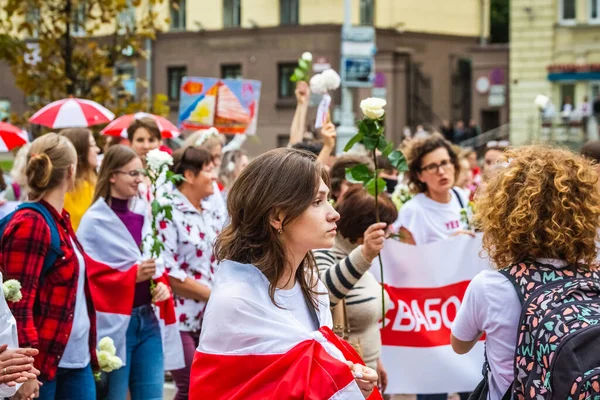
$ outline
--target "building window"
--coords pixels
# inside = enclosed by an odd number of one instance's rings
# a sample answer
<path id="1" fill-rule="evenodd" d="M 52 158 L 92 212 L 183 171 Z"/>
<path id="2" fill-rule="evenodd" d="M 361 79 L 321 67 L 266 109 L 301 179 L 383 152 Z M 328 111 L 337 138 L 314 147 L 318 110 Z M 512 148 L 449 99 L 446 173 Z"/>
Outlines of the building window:
<path id="1" fill-rule="evenodd" d="M 242 72 L 241 65 L 239 64 L 230 64 L 228 65 L 221 65 L 221 78 L 226 79 L 241 79 L 242 77 Z"/>
<path id="2" fill-rule="evenodd" d="M 567 104 L 571 105 L 569 111 L 572 111 L 574 109 L 575 87 L 575 83 L 565 83 L 560 86 L 560 109 L 561 115 L 565 109 L 565 105 Z"/>
<path id="3" fill-rule="evenodd" d="M 370 26 L 374 25 L 375 4 L 375 0 L 360 0 L 360 25 L 368 25 Z"/>
<path id="4" fill-rule="evenodd" d="M 178 0 L 172 2 L 170 6 L 170 26 L 171 30 L 186 30 L 186 0 Z"/>
<path id="5" fill-rule="evenodd" d="M 25 16 L 27 23 L 31 25 L 32 29 L 29 33 L 30 34 L 30 38 L 34 39 L 38 38 L 39 34 L 38 28 L 40 24 L 40 9 L 30 4 L 28 10 Z"/>
<path id="6" fill-rule="evenodd" d="M 294 87 L 290 79 L 291 75 L 292 76 L 297 65 L 294 63 L 287 63 L 283 64 L 278 64 L 278 81 L 279 79 L 278 88 L 278 98 L 289 98 L 294 96 Z"/>
<path id="7" fill-rule="evenodd" d="M 570 24 L 574 24 L 576 21 L 576 0 L 559 0 L 559 4 L 560 8 L 559 13 L 561 23 Z"/>
<path id="8" fill-rule="evenodd" d="M 241 0 L 223 0 L 223 6 L 224 26 L 225 28 L 240 27 L 241 21 Z"/>
<path id="9" fill-rule="evenodd" d="M 277 135 L 277 148 L 287 147 L 289 143 L 290 134 L 281 134 L 279 135 Z"/>
<path id="10" fill-rule="evenodd" d="M 73 36 L 84 36 L 86 29 L 86 3 L 87 2 L 83 1 L 76 6 L 76 7 L 72 9 L 71 14 L 71 32 Z"/>
<path id="11" fill-rule="evenodd" d="M 600 23 L 600 0 L 589 0 L 589 19 L 591 22 Z"/>
<path id="12" fill-rule="evenodd" d="M 118 21 L 118 27 L 119 25 L 118 31 L 120 34 L 124 34 L 128 32 L 132 32 L 135 28 L 136 23 L 135 9 L 132 4 L 132 0 L 127 0 L 125 8 L 119 13 L 117 17 Z"/>
<path id="13" fill-rule="evenodd" d="M 299 0 L 280 0 L 280 23 L 283 25 L 295 25 L 299 23 Z"/>
<path id="14" fill-rule="evenodd" d="M 169 101 L 179 101 L 180 97 L 180 89 L 182 80 L 187 74 L 187 68 L 179 66 L 177 67 L 168 67 L 167 71 L 168 85 L 168 97 Z"/>
<path id="15" fill-rule="evenodd" d="M 121 87 L 118 93 L 120 97 L 130 96 L 135 98 L 136 94 L 136 88 L 137 84 L 136 79 L 136 71 L 134 66 L 129 64 L 124 64 L 116 67 L 116 74 L 121 80 Z"/>

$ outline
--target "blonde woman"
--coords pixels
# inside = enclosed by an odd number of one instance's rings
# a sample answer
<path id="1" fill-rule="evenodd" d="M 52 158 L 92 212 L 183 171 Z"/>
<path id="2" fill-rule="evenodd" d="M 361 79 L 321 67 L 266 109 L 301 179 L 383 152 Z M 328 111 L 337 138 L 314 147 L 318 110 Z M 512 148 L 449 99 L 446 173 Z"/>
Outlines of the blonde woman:
<path id="1" fill-rule="evenodd" d="M 27 199 L 27 177 L 25 173 L 27 162 L 27 154 L 31 144 L 26 144 L 19 149 L 16 155 L 10 174 L 12 181 L 11 185 L 8 185 L 4 193 L 4 198 L 8 201 L 23 201 Z"/>
<path id="2" fill-rule="evenodd" d="M 87 210 L 92 204 L 97 177 L 98 155 L 100 150 L 95 141 L 93 134 L 89 129 L 81 128 L 71 128 L 60 131 L 60 134 L 70 140 L 77 152 L 77 171 L 74 189 L 68 193 L 65 198 L 65 209 L 69 212 L 74 231 L 77 231 L 81 218 Z"/>

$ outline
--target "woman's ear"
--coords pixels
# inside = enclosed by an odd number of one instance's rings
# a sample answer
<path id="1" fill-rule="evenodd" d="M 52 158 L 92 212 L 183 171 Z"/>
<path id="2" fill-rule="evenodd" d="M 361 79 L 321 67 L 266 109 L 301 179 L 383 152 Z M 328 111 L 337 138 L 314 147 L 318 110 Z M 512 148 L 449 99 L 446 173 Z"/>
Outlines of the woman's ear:
<path id="1" fill-rule="evenodd" d="M 277 231 L 283 230 L 283 226 L 284 214 L 280 212 L 275 210 L 271 213 L 270 220 L 270 225 Z"/>
<path id="2" fill-rule="evenodd" d="M 198 175 L 199 174 L 194 174 L 194 172 L 193 171 L 188 169 L 189 170 L 185 170 L 183 174 L 184 178 L 185 181 L 188 182 L 188 183 L 193 181 Z"/>

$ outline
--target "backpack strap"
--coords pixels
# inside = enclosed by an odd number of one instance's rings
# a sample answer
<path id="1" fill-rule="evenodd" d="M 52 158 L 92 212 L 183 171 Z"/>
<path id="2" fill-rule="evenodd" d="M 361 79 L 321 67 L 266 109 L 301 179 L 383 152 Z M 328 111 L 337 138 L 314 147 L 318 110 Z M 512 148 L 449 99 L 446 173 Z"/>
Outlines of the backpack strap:
<path id="1" fill-rule="evenodd" d="M 512 267 L 513 266 L 506 268 L 498 270 L 499 274 L 500 273 L 508 279 L 512 284 L 516 292 L 522 307 L 524 304 L 524 295 L 522 291 L 520 286 L 515 278 L 509 272 Z"/>
<path id="2" fill-rule="evenodd" d="M 16 182 L 12 182 L 11 184 L 13 191 L 15 199 L 15 201 L 19 201 L 19 200 L 21 196 L 21 189 L 19 185 Z"/>
<path id="3" fill-rule="evenodd" d="M 454 193 L 458 200 L 460 207 L 464 209 L 465 207 L 460 195 L 457 190 L 454 187 L 451 189 L 453 193 Z"/>
<path id="4" fill-rule="evenodd" d="M 0 225 L 0 237 L 3 235 L 7 225 L 10 220 L 17 211 L 25 209 L 33 210 L 41 214 L 44 218 L 50 230 L 50 247 L 45 256 L 41 274 L 40 275 L 40 281 L 49 268 L 53 266 L 58 258 L 64 256 L 64 252 L 60 249 L 60 236 L 57 225 L 50 211 L 45 206 L 38 202 L 26 202 L 19 205 L 12 213 L 5 217 Z"/>

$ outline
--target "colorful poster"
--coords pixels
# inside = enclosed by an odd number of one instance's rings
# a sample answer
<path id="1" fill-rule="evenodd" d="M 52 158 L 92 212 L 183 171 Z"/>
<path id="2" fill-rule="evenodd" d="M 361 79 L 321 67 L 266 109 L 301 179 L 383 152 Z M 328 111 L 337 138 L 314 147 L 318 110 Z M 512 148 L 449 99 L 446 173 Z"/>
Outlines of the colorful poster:
<path id="1" fill-rule="evenodd" d="M 381 359 L 388 373 L 388 394 L 423 394 L 465 392 L 472 391 L 482 378 L 483 352 L 484 348 L 483 341 L 478 342 L 470 352 L 464 355 L 458 355 L 452 349 L 450 343 L 451 326 L 470 280 L 479 272 L 490 268 L 489 261 L 481 256 L 482 243 L 480 234 L 474 238 L 463 235 L 447 240 L 423 246 L 411 246 L 389 238 L 381 254 L 384 267 L 385 287 L 392 301 L 392 308 L 387 312 L 385 328 L 381 330 L 383 345 Z M 380 268 L 377 259 L 370 270 L 380 282 Z"/>
<path id="2" fill-rule="evenodd" d="M 199 77 L 184 77 L 181 86 L 179 121 L 179 128 L 194 130 L 215 127 L 223 134 L 243 134 L 254 135 L 256 131 L 261 86 L 261 82 L 252 80 L 207 78 Z"/>

